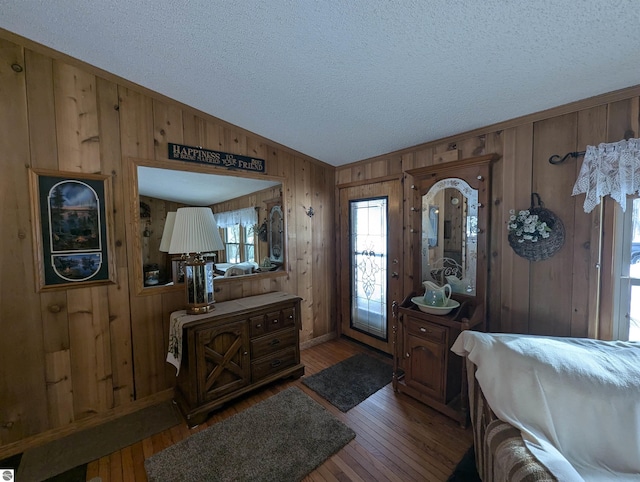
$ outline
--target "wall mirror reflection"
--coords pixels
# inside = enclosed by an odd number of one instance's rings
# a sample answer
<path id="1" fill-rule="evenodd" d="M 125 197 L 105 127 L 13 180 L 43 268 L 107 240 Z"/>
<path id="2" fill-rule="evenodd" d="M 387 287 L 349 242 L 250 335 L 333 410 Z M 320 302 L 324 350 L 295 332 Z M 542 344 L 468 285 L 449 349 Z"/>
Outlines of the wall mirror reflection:
<path id="1" fill-rule="evenodd" d="M 132 225 L 137 235 L 133 241 L 133 264 L 136 271 L 136 283 L 139 293 L 174 289 L 184 281 L 184 267 L 179 254 L 169 253 L 165 230 L 178 208 L 190 206 L 206 206 L 212 209 L 224 246 L 222 250 L 203 254 L 206 259 L 214 262 L 216 281 L 238 276 L 264 276 L 264 272 L 271 272 L 285 269 L 286 238 L 282 206 L 283 178 L 233 171 L 228 172 L 205 165 L 167 161 L 132 160 L 130 175 Z M 270 215 L 274 205 L 281 209 L 278 229 L 271 230 Z M 272 246 L 276 246 L 279 256 L 274 259 Z M 270 260 L 268 268 L 263 265 L 266 259 Z"/>
<path id="2" fill-rule="evenodd" d="M 422 212 L 421 265 L 422 279 L 434 281 L 440 285 L 449 284 L 454 292 L 476 296 L 477 247 L 478 191 L 470 186 L 466 181 L 456 178 L 447 178 L 436 182 L 422 198 Z"/>

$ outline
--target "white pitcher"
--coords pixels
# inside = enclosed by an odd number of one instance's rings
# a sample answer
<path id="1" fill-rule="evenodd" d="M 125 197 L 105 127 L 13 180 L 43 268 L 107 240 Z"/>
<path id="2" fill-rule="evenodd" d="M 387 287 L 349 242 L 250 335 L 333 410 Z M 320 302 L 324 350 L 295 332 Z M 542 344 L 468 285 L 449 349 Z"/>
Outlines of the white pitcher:
<path id="1" fill-rule="evenodd" d="M 428 306 L 443 307 L 448 305 L 452 290 L 450 284 L 446 284 L 441 287 L 435 283 L 430 281 L 424 281 L 423 284 L 425 288 L 424 301 Z"/>

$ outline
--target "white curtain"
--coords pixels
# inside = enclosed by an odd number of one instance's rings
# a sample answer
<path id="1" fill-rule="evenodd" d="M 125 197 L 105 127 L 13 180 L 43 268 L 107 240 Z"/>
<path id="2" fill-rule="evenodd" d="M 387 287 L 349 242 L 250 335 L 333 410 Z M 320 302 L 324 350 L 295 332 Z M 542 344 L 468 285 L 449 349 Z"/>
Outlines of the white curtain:
<path id="1" fill-rule="evenodd" d="M 603 196 L 609 195 L 621 205 L 623 212 L 626 206 L 626 196 L 640 191 L 640 139 L 635 138 L 611 143 L 602 143 L 597 146 L 587 146 L 583 163 L 577 180 L 574 186 L 572 195 L 585 193 L 584 210 L 588 214 L 600 203 Z"/>
<path id="2" fill-rule="evenodd" d="M 255 226 L 258 222 L 257 208 L 253 207 L 238 210 L 215 213 L 215 218 L 219 228 L 224 228 L 238 224 L 239 224 L 245 227 L 250 226 Z"/>

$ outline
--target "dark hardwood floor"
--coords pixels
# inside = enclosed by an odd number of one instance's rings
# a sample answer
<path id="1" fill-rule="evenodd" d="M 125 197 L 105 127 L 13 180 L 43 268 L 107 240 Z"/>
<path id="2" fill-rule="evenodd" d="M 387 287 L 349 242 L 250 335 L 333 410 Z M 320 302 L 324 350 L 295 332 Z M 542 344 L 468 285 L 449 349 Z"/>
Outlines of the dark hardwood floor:
<path id="1" fill-rule="evenodd" d="M 205 423 L 191 430 L 184 423 L 88 464 L 86 481 L 98 476 L 105 482 L 138 482 L 147 481 L 143 464 L 145 458 L 258 402 L 292 385 L 297 386 L 355 431 L 357 437 L 306 477 L 304 481 L 445 481 L 472 443 L 471 428 L 462 429 L 458 423 L 405 395 L 394 393 L 391 383 L 345 414 L 302 384 L 300 379 L 279 382 L 258 391 L 217 412 Z M 356 353 L 368 351 L 366 347 L 345 339 L 337 339 L 301 351 L 302 361 L 305 365 L 305 376 L 311 375 Z M 383 356 L 371 351 L 376 356 Z"/>

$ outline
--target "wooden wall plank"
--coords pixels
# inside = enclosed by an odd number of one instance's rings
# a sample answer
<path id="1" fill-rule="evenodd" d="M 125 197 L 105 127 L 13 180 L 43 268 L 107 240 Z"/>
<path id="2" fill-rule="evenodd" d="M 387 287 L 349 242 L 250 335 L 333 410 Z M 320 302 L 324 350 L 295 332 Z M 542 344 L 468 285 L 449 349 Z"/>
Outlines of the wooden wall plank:
<path id="1" fill-rule="evenodd" d="M 500 312 L 502 293 L 502 258 L 504 250 L 508 248 L 504 234 L 505 225 L 504 220 L 508 214 L 508 210 L 503 203 L 504 185 L 502 181 L 504 177 L 504 147 L 503 130 L 486 134 L 481 155 L 490 154 L 496 154 L 501 157 L 491 165 L 491 186 L 490 205 L 486 207 L 489 211 L 489 238 L 487 246 L 488 251 L 487 256 L 489 273 L 488 284 L 491 288 L 487 292 L 487 313 Z M 500 317 L 489 317 L 487 324 L 487 329 L 493 331 L 502 331 Z"/>
<path id="2" fill-rule="evenodd" d="M 52 59 L 29 50 L 25 50 L 25 60 L 27 87 L 27 99 L 29 114 L 28 118 L 29 126 L 29 142 L 31 158 L 31 166 L 35 168 L 58 169 L 55 110 L 53 80 L 53 64 Z"/>
<path id="3" fill-rule="evenodd" d="M 68 290 L 71 355 L 71 367 L 73 378 L 73 389 L 75 418 L 79 419 L 103 412 L 113 407 L 113 393 L 110 344 L 110 334 L 107 289 L 105 286 Z"/>
<path id="4" fill-rule="evenodd" d="M 495 237 L 499 236 L 502 240 L 501 273 L 501 301 L 499 306 L 491 305 L 489 312 L 500 316 L 490 316 L 489 325 L 491 330 L 498 329 L 505 332 L 528 333 L 530 328 L 529 323 L 530 262 L 514 253 L 507 240 L 509 215 L 511 209 L 518 211 L 529 206 L 532 180 L 533 124 L 521 126 L 503 131 L 503 141 L 502 179 L 495 179 L 494 185 L 501 184 L 502 198 L 495 208 L 492 223 L 500 233 L 493 232 Z M 490 286 L 495 286 L 496 280 L 493 276 L 490 280 Z"/>
<path id="5" fill-rule="evenodd" d="M 145 159 L 154 159 L 153 116 L 152 99 L 135 91 L 119 86 L 118 89 L 120 121 L 121 153 L 122 157 L 131 157 Z"/>
<path id="6" fill-rule="evenodd" d="M 0 251 L 2 255 L 0 266 L 0 330 L 2 334 L 0 350 L 0 444 L 12 442 L 50 427 L 46 402 L 42 323 L 39 298 L 34 289 L 34 271 L 30 221 L 30 210 L 27 168 L 30 159 L 28 129 L 27 100 L 25 73 L 13 71 L 12 65 L 26 66 L 22 47 L 0 38 L 0 112 L 12 114 L 0 116 L 0 164 L 3 174 L 0 178 L 0 222 L 4 235 L 0 237 Z"/>
<path id="7" fill-rule="evenodd" d="M 53 66 L 56 125 L 59 167 L 63 171 L 96 173 L 100 171 L 100 161 L 99 138 L 95 77 L 81 69 L 59 61 L 54 61 Z"/>
<path id="8" fill-rule="evenodd" d="M 153 105 L 154 137 L 155 159 L 164 159 L 168 158 L 168 143 L 184 144 L 183 133 L 183 111 L 177 106 L 154 100 Z"/>
<path id="9" fill-rule="evenodd" d="M 584 195 L 573 197 L 574 211 L 573 241 L 574 245 L 572 306 L 571 335 L 578 337 L 587 337 L 589 333 L 589 319 L 594 317 L 597 309 L 596 301 L 599 295 L 599 273 L 596 266 L 599 262 L 598 255 L 598 245 L 600 241 L 600 208 L 596 209 L 589 214 L 585 213 L 583 207 Z M 597 145 L 606 140 L 607 113 L 608 106 L 604 105 L 578 112 L 577 150 L 584 151 L 587 145 Z M 564 162 L 575 162 L 574 169 L 574 178 L 578 177 L 582 163 L 582 158 L 577 160 Z"/>

